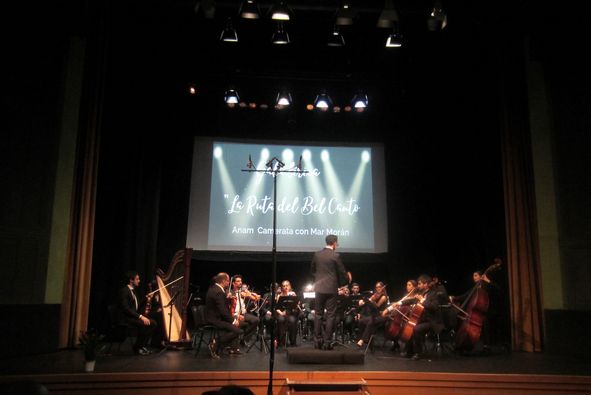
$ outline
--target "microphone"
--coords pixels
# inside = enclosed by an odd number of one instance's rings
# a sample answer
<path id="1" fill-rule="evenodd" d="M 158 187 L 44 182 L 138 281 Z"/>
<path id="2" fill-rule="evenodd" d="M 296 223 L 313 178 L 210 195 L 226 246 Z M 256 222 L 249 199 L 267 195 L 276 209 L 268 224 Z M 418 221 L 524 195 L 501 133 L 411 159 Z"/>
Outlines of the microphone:
<path id="1" fill-rule="evenodd" d="M 302 168 L 302 155 L 300 155 L 300 156 L 297 168 L 300 171 L 304 170 Z"/>
<path id="2" fill-rule="evenodd" d="M 248 162 L 247 164 L 247 168 L 252 169 L 254 168 L 254 165 L 251 158 L 251 155 L 249 154 Z"/>

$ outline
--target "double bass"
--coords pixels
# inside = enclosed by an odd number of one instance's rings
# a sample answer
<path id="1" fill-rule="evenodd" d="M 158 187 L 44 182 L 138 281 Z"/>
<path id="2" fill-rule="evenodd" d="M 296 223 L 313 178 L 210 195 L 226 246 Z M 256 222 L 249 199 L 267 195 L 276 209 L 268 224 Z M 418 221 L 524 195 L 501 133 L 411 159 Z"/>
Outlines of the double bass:
<path id="1" fill-rule="evenodd" d="M 485 270 L 480 279 L 473 287 L 460 307 L 453 303 L 450 304 L 458 310 L 458 316 L 461 321 L 454 338 L 455 348 L 472 348 L 479 339 L 489 306 L 489 296 L 487 291 L 482 285 L 483 278 L 489 273 L 500 268 L 502 261 L 497 257 L 494 261 L 495 263 L 491 265 Z"/>

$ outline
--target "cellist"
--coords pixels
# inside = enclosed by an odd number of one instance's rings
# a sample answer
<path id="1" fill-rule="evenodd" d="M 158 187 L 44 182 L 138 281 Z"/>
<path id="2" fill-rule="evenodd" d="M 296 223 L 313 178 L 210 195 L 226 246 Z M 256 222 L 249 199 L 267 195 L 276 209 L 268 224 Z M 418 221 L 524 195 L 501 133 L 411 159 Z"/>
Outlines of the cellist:
<path id="1" fill-rule="evenodd" d="M 407 356 L 412 354 L 412 360 L 418 360 L 424 356 L 425 336 L 430 330 L 438 332 L 444 327 L 440 309 L 440 305 L 447 302 L 448 296 L 443 286 L 437 281 L 433 281 L 433 277 L 423 274 L 418 277 L 417 282 L 418 293 L 411 298 L 407 298 L 401 302 L 401 306 L 410 305 L 411 309 L 408 316 L 416 318 L 408 321 L 405 325 L 413 325 L 412 334 L 401 356 Z M 413 314 L 413 310 L 418 310 L 421 314 Z M 421 310 L 416 308 L 421 306 Z"/>
<path id="2" fill-rule="evenodd" d="M 406 291 L 405 295 L 399 300 L 390 304 L 389 306 L 382 311 L 381 316 L 389 319 L 385 326 L 385 331 L 384 335 L 389 339 L 395 342 L 392 350 L 399 348 L 402 354 L 405 355 L 404 346 L 399 340 L 400 329 L 408 317 L 407 315 L 411 307 L 407 305 L 403 307 L 402 302 L 407 299 L 412 297 L 418 292 L 417 283 L 415 279 L 409 279 L 406 283 L 405 291 Z"/>

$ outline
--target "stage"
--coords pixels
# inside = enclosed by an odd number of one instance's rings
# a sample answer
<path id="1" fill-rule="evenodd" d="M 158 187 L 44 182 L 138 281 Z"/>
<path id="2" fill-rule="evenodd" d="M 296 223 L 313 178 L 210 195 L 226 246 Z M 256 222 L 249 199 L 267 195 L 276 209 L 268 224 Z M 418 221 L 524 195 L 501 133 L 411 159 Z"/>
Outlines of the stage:
<path id="1" fill-rule="evenodd" d="M 366 351 L 362 364 L 296 364 L 288 362 L 288 353 L 298 348 L 279 349 L 275 354 L 273 381 L 273 394 L 291 393 L 295 383 L 338 384 L 355 384 L 372 394 L 402 393 L 407 394 L 447 394 L 469 393 L 490 394 L 527 393 L 538 394 L 563 393 L 591 393 L 591 364 L 589 359 L 556 356 L 539 353 L 501 353 L 484 356 L 461 356 L 453 353 L 433 354 L 428 358 L 416 361 L 401 357 L 386 345 Z M 68 394 L 195 394 L 231 383 L 250 387 L 256 394 L 267 394 L 269 363 L 269 354 L 254 347 L 240 356 L 223 356 L 218 360 L 212 360 L 204 346 L 196 356 L 193 350 L 163 350 L 148 356 L 133 356 L 126 343 L 119 352 L 114 346 L 112 354 L 99 357 L 94 373 L 85 373 L 82 350 L 65 350 L 50 354 L 4 359 L 0 361 L 1 380 L 5 388 L 7 383 L 34 381 L 45 385 L 51 393 Z M 349 345 L 346 349 L 338 345 L 334 351 L 362 352 Z M 304 343 L 299 349 L 313 351 L 310 344 Z M 314 393 L 300 388 L 299 393 Z"/>

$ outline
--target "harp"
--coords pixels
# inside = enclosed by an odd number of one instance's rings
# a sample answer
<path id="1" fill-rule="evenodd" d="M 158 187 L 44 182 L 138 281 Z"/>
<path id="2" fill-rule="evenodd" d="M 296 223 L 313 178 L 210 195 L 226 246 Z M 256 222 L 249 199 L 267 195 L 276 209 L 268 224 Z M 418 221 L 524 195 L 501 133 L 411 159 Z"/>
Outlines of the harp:
<path id="1" fill-rule="evenodd" d="M 190 347 L 190 336 L 187 330 L 187 308 L 189 299 L 190 269 L 193 248 L 185 248 L 176 252 L 170 264 L 166 273 L 159 269 L 156 270 L 156 279 L 160 295 L 160 299 L 163 307 L 162 309 L 164 328 L 164 332 L 169 345 L 180 347 Z"/>

